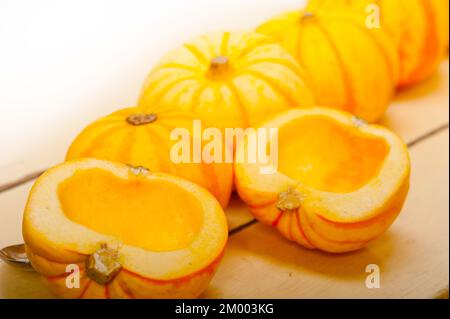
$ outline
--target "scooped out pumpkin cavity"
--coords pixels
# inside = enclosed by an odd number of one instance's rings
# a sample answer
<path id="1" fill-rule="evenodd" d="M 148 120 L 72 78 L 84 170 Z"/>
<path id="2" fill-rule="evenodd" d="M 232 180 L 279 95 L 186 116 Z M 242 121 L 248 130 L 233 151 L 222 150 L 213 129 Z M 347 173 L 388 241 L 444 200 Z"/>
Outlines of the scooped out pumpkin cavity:
<path id="1" fill-rule="evenodd" d="M 301 119 L 294 120 L 282 127 L 279 131 L 279 171 L 292 178 L 300 181 L 305 185 L 319 190 L 331 192 L 352 192 L 365 184 L 377 174 L 389 150 L 389 146 L 383 139 L 360 133 L 357 128 L 349 128 L 325 116 L 316 115 Z"/>
<path id="2" fill-rule="evenodd" d="M 121 238 L 124 244 L 154 251 L 169 251 L 188 247 L 197 234 L 202 224 L 201 207 L 195 196 L 181 189 L 175 184 L 163 181 L 148 180 L 140 178 L 130 178 L 126 180 L 119 178 L 110 172 L 97 168 L 77 172 L 70 178 L 62 182 L 58 188 L 59 201 L 66 216 L 75 223 L 80 224 L 100 233 Z M 168 194 L 176 200 L 167 200 Z"/>

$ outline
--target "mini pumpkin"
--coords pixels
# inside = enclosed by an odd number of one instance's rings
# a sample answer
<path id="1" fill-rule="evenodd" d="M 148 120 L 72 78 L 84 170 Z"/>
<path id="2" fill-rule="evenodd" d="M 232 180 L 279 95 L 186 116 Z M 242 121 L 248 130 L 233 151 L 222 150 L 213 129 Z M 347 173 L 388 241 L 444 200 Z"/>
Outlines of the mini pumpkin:
<path id="1" fill-rule="evenodd" d="M 370 122 L 376 121 L 382 116 L 392 97 L 398 80 L 398 70 L 399 66 L 394 44 L 385 33 L 379 30 L 369 30 L 352 15 L 346 14 L 332 14 L 325 11 L 313 10 L 289 12 L 268 21 L 259 27 L 257 31 L 271 36 L 278 41 L 295 56 L 304 70 L 318 105 L 336 108 L 350 112 Z"/>
<path id="2" fill-rule="evenodd" d="M 448 49 L 448 38 L 449 4 L 447 0 L 351 0 L 310 0 L 309 8 L 320 8 L 324 10 L 338 10 L 342 9 L 356 13 L 364 23 L 370 12 L 368 5 L 377 5 L 379 9 L 380 28 L 385 30 L 395 42 L 400 60 L 400 74 L 398 86 L 402 87 L 418 83 L 431 75 L 435 70 Z"/>
<path id="3" fill-rule="evenodd" d="M 55 295 L 64 298 L 193 298 L 199 296 L 206 288 L 221 258 L 228 236 L 226 219 L 218 202 L 210 193 L 192 182 L 162 173 L 153 173 L 141 167 L 132 167 L 120 163 L 91 159 L 79 159 L 61 164 L 47 171 L 36 181 L 31 190 L 23 217 L 23 233 L 27 255 L 34 269 L 41 274 L 46 284 Z"/>
<path id="4" fill-rule="evenodd" d="M 152 171 L 166 172 L 192 181 L 208 189 L 219 201 L 224 208 L 227 204 L 232 191 L 233 177 L 232 163 L 227 161 L 207 163 L 200 158 L 200 161 L 193 161 L 192 154 L 186 162 L 177 162 L 171 156 L 172 147 L 179 141 L 171 138 L 171 132 L 175 129 L 185 129 L 189 134 L 191 144 L 187 147 L 191 151 L 194 145 L 201 138 L 192 133 L 195 116 L 175 109 L 154 107 L 146 112 L 138 108 L 128 108 L 117 111 L 96 121 L 87 127 L 75 138 L 66 155 L 66 160 L 87 157 L 116 161 L 135 166 L 142 166 Z M 225 148 L 222 152 L 227 152 L 229 148 Z"/>
<path id="5" fill-rule="evenodd" d="M 400 212 L 408 192 L 410 168 L 409 155 L 405 144 L 394 134 L 381 126 L 371 125 L 347 113 L 327 108 L 311 108 L 309 109 L 288 111 L 265 123 L 262 128 L 269 129 L 278 128 L 278 165 L 272 174 L 263 174 L 261 168 L 266 163 L 244 160 L 251 150 L 251 145 L 245 141 L 238 144 L 236 150 L 235 176 L 237 192 L 257 219 L 276 228 L 285 237 L 307 248 L 339 253 L 360 249 L 379 236 L 390 226 Z M 253 132 L 248 137 L 248 141 L 255 137 Z"/>
<path id="6" fill-rule="evenodd" d="M 252 126 L 272 115 L 292 107 L 313 105 L 312 95 L 304 82 L 302 69 L 291 55 L 271 38 L 255 33 L 224 32 L 201 36 L 168 53 L 150 73 L 143 87 L 139 103 L 144 109 L 151 108 L 155 105 L 170 105 L 185 111 L 190 111 L 213 126 L 220 128 L 231 128 Z"/>

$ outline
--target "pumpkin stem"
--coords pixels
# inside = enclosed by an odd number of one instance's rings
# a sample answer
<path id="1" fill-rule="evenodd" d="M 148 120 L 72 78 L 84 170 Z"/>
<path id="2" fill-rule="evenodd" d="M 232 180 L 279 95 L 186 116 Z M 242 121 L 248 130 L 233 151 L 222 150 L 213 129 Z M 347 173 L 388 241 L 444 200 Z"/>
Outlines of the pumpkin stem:
<path id="1" fill-rule="evenodd" d="M 224 56 L 217 56 L 212 59 L 211 60 L 209 69 L 208 74 L 210 78 L 215 79 L 222 77 L 225 74 L 229 71 L 229 61 L 228 57 Z"/>
<path id="2" fill-rule="evenodd" d="M 360 127 L 365 126 L 368 124 L 364 119 L 357 117 L 359 116 L 354 115 L 353 117 L 352 115 L 352 121 L 356 127 Z"/>
<path id="3" fill-rule="evenodd" d="M 86 272 L 87 276 L 96 282 L 101 285 L 105 285 L 112 281 L 121 269 L 121 265 L 118 261 L 119 254 L 118 253 L 118 249 L 109 248 L 106 244 L 102 244 L 100 249 L 90 256 L 86 262 Z"/>
<path id="4" fill-rule="evenodd" d="M 144 175 L 148 173 L 149 171 L 149 169 L 143 166 L 136 166 L 130 165 L 128 164 L 131 173 L 137 176 L 140 175 Z"/>
<path id="5" fill-rule="evenodd" d="M 307 11 L 305 12 L 301 15 L 300 22 L 303 22 L 307 20 L 315 17 L 314 13 L 310 12 L 311 11 Z"/>
<path id="6" fill-rule="evenodd" d="M 157 115 L 153 113 L 145 114 L 146 113 L 142 113 L 138 114 L 134 114 L 130 115 L 126 118 L 126 122 L 132 125 L 136 126 L 141 125 L 145 125 L 153 122 L 156 121 L 157 117 Z"/>
<path id="7" fill-rule="evenodd" d="M 276 206 L 279 210 L 283 212 L 288 211 L 294 211 L 300 208 L 302 199 L 301 195 L 297 190 L 292 187 L 291 186 L 288 190 L 280 193 L 279 196 Z"/>

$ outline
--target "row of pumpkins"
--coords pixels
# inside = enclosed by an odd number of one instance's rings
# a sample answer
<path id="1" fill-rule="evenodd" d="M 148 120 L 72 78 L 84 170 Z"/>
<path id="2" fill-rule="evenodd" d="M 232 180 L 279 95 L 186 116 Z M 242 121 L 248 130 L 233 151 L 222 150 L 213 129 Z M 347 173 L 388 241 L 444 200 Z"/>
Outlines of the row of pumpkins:
<path id="1" fill-rule="evenodd" d="M 369 122 L 375 122 L 383 115 L 396 90 L 422 81 L 433 73 L 448 49 L 448 0 L 378 0 L 380 27 L 371 28 L 366 25 L 370 14 L 367 10 L 370 0 L 311 0 L 307 8 L 278 16 L 264 23 L 254 32 L 227 32 L 203 35 L 168 53 L 150 73 L 142 89 L 138 107 L 120 110 L 89 125 L 75 140 L 68 151 L 67 159 L 90 157 L 117 161 L 146 167 L 153 171 L 162 171 L 183 177 L 207 188 L 226 207 L 232 190 L 232 169 L 226 164 L 210 164 L 210 172 L 201 164 L 173 164 L 168 152 L 171 142 L 169 136 L 170 129 L 177 127 L 192 129 L 192 118 L 200 118 L 210 126 L 222 128 L 252 127 L 276 114 L 294 107 L 321 105 L 347 111 Z M 153 123 L 146 126 L 151 133 L 139 129 L 141 125 Z"/>
<path id="2" fill-rule="evenodd" d="M 377 0 L 381 15 L 380 28 L 370 28 L 366 25 L 368 0 L 311 0 L 305 10 L 287 13 L 263 24 L 254 32 L 239 33 L 227 32 L 202 36 L 169 53 L 151 72 L 143 88 L 138 107 L 120 110 L 91 124 L 73 142 L 67 154 L 67 162 L 49 170 L 38 179 L 33 187 L 24 213 L 23 232 L 27 256 L 53 292 L 61 297 L 101 298 L 190 298 L 199 296 L 206 288 L 223 254 L 228 235 L 223 208 L 227 205 L 233 189 L 233 177 L 238 194 L 258 219 L 277 228 L 283 236 L 307 248 L 337 253 L 359 249 L 383 233 L 399 214 L 408 192 L 410 164 L 406 145 L 388 129 L 366 123 L 377 121 L 382 115 L 396 90 L 423 80 L 433 73 L 448 48 L 448 0 Z M 243 128 L 256 126 L 278 113 L 265 127 L 281 127 L 279 140 L 290 141 L 280 148 L 280 171 L 270 175 L 262 175 L 249 163 L 174 163 L 170 157 L 170 133 L 175 127 L 193 131 L 193 119 L 201 119 L 206 125 L 221 128 Z M 77 264 L 81 272 L 79 289 L 68 289 L 67 264 Z M 229 147 L 238 156 L 243 153 L 244 142 Z"/>

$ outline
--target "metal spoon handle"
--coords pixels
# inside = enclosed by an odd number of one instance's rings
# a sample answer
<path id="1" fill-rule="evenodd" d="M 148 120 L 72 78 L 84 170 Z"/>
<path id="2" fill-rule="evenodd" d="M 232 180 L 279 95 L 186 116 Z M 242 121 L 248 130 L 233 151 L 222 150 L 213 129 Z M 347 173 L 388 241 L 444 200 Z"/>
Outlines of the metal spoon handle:
<path id="1" fill-rule="evenodd" d="M 16 268 L 20 268 L 26 270 L 34 270 L 28 258 L 26 253 L 24 244 L 18 244 L 16 245 L 9 246 L 0 250 L 0 259 L 4 261 L 7 264 Z"/>

